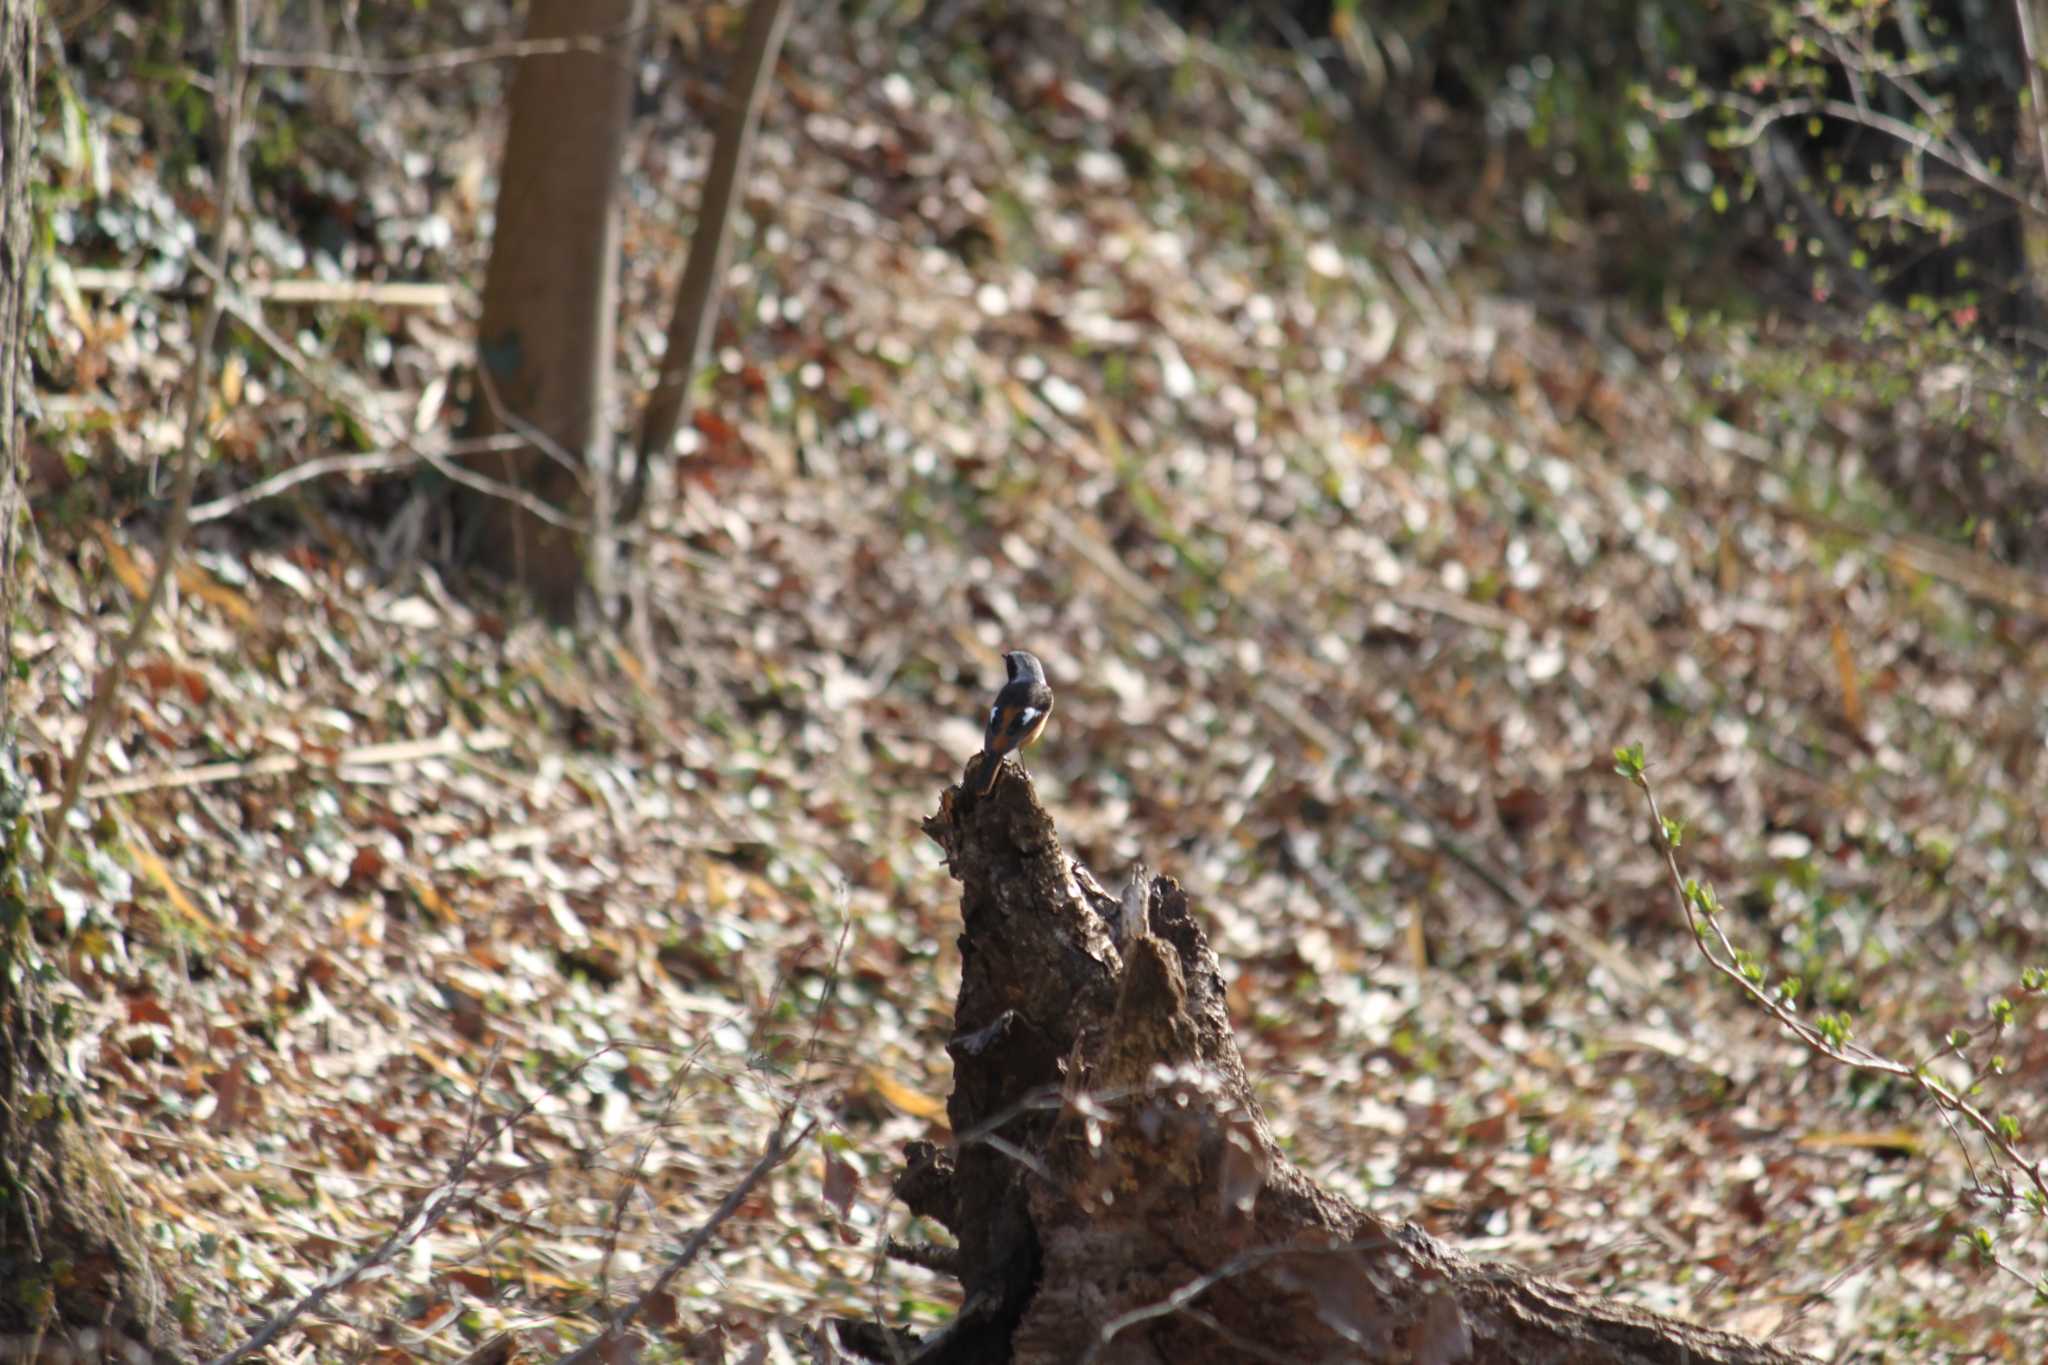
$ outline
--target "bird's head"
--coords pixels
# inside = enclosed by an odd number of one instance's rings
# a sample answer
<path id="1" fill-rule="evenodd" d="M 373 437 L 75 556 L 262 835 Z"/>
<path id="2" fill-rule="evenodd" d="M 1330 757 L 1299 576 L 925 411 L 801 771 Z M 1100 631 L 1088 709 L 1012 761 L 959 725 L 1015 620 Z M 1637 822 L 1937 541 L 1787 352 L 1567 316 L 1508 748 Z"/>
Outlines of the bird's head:
<path id="1" fill-rule="evenodd" d="M 1042 665 L 1035 655 L 1026 651 L 1017 650 L 1006 652 L 1003 657 L 1007 673 L 1007 680 L 1013 682 L 1021 678 L 1043 682 L 1045 677 Z"/>

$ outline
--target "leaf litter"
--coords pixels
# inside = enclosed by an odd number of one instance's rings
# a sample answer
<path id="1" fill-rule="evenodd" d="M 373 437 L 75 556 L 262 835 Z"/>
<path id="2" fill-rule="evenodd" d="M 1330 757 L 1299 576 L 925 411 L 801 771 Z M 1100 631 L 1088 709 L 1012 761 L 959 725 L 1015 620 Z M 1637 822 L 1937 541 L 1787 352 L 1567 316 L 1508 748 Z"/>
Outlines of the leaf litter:
<path id="1" fill-rule="evenodd" d="M 955 899 L 915 827 L 969 752 L 1002 648 L 1029 644 L 1053 672 L 1061 713 L 1030 759 L 1076 855 L 1109 877 L 1141 856 L 1190 885 L 1226 961 L 1245 1058 L 1293 1155 L 1315 1178 L 1457 1242 L 1609 1293 L 1849 1359 L 2041 1358 L 2048 1331 L 1957 1239 L 1984 1222 L 2028 1275 L 2043 1273 L 2040 1227 L 1970 1202 L 1957 1146 L 1903 1095 L 1820 1068 L 1699 969 L 1609 748 L 1643 739 L 1697 872 L 1719 883 L 1755 951 L 1888 1052 L 1924 1056 L 2043 958 L 2042 616 L 2020 571 L 1906 524 L 1849 439 L 1867 423 L 1794 421 L 1714 387 L 1721 361 L 1614 307 L 1543 308 L 1505 289 L 1471 229 L 1305 133 L 1300 81 L 1145 13 L 1115 27 L 1055 5 L 937 36 L 829 14 L 796 26 L 763 128 L 708 386 L 644 546 L 655 656 L 558 635 L 446 584 L 392 511 L 426 476 L 349 475 L 208 524 L 90 775 L 129 788 L 88 802 L 47 908 L 81 1022 L 75 1060 L 198 1341 L 221 1343 L 381 1240 L 491 1116 L 533 1108 L 475 1163 L 451 1214 L 403 1255 L 352 1283 L 277 1354 L 455 1358 L 500 1334 L 555 1352 L 660 1263 L 748 1168 L 798 1082 L 831 1141 L 763 1182 L 648 1326 L 692 1350 L 789 1349 L 826 1313 L 945 1314 L 945 1283 L 873 1252 L 903 1221 L 885 1191 L 903 1141 L 943 1135 Z M 152 485 L 191 332 L 178 287 L 202 178 L 166 179 L 164 117 L 136 70 L 161 37 L 117 14 L 70 40 L 71 83 L 97 131 L 89 164 L 46 131 L 66 298 L 35 339 L 45 417 L 30 450 L 41 558 L 20 640 L 26 763 L 52 790 L 101 660 L 153 558 Z M 321 109 L 331 126 L 256 156 L 252 279 L 476 281 L 502 72 L 482 66 L 401 81 L 266 71 L 274 137 Z M 704 161 L 721 37 L 674 17 L 636 129 L 624 234 L 623 393 L 645 389 Z M 461 289 L 423 305 L 266 303 L 274 325 L 420 431 L 452 431 L 467 322 Z M 210 497 L 365 435 L 252 337 L 238 333 Z M 2027 1133 L 2044 1132 L 2048 1047 L 2027 1002 L 1990 1086 Z M 381 21 L 373 36 L 408 54 L 511 33 L 509 12 L 480 6 Z M 66 293 L 66 267 L 136 282 Z M 171 776 L 212 763 L 234 775 L 179 787 Z"/>

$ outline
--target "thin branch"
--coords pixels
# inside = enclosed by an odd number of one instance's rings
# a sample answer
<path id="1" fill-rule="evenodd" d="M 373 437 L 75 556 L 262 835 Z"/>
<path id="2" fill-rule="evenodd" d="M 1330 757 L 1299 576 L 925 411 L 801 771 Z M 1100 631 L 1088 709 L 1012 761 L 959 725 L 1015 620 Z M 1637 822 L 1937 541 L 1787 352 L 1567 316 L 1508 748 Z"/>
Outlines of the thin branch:
<path id="1" fill-rule="evenodd" d="M 290 773 L 309 768 L 331 768 L 336 775 L 345 778 L 347 769 L 407 764 L 432 758 L 487 753 L 511 746 L 513 737 L 501 731 L 488 730 L 469 735 L 451 734 L 430 739 L 385 742 L 343 751 L 329 764 L 288 753 L 272 754 L 249 760 L 224 762 L 112 778 L 85 786 L 79 795 L 81 800 L 97 800 L 155 790 L 177 789 Z M 31 802 L 31 810 L 55 810 L 59 799 L 46 797 Z"/>
<path id="2" fill-rule="evenodd" d="M 320 1179 L 342 1176 L 358 1185 L 418 1191 L 433 1190 L 436 1186 L 427 1182 L 367 1175 L 330 1166 L 318 1166 L 288 1160 L 221 1144 L 176 1136 L 159 1130 L 137 1127 L 93 1117 L 92 1126 L 100 1130 L 142 1140 L 153 1146 L 168 1146 L 218 1157 L 229 1163 L 252 1162 Z"/>
<path id="3" fill-rule="evenodd" d="M 553 436 L 511 409 L 505 402 L 488 364 L 479 364 L 473 372 L 481 393 L 495 420 L 503 424 L 510 434 L 522 438 L 516 449 L 530 444 L 568 473 L 581 492 L 589 492 L 588 460 L 583 452 L 572 452 Z"/>
<path id="4" fill-rule="evenodd" d="M 531 492 L 471 469 L 401 430 L 393 430 L 362 405 L 343 395 L 337 386 L 320 375 L 314 362 L 272 328 L 259 312 L 235 298 L 228 298 L 223 305 L 227 313 L 265 344 L 294 374 L 324 401 L 345 412 L 367 429 L 380 434 L 388 446 L 418 458 L 452 481 L 479 493 L 508 500 L 543 522 L 582 536 L 592 534 L 590 523 L 567 515 Z M 195 257 L 193 264 L 213 278 L 217 295 L 229 293 L 218 267 L 202 257 Z M 616 539 L 631 540 L 637 535 L 629 528 L 612 532 Z"/>
<path id="5" fill-rule="evenodd" d="M 810 1084 L 810 1073 L 815 1063 L 825 1021 L 823 1017 L 833 1001 L 840 978 L 845 950 L 850 939 L 854 919 L 849 912 L 849 896 L 848 885 L 842 875 L 835 883 L 834 894 L 835 907 L 841 918 L 841 926 L 834 952 L 812 1013 L 810 1034 L 807 1040 L 803 1062 L 796 1079 L 793 1101 L 800 1104 Z"/>
<path id="6" fill-rule="evenodd" d="M 389 1234 L 356 1262 L 330 1275 L 273 1316 L 249 1338 L 210 1360 L 206 1365 L 230 1365 L 269 1346 L 289 1327 L 372 1269 L 384 1263 L 433 1228 L 455 1205 L 464 1179 L 477 1158 L 536 1109 L 546 1099 L 559 1093 L 596 1061 L 621 1047 L 609 1042 L 579 1060 L 563 1074 L 479 1135 L 472 1123 L 443 1180 L 413 1204 Z M 483 1080 L 480 1076 L 474 1105 L 481 1105 Z"/>
<path id="7" fill-rule="evenodd" d="M 814 1061 L 826 1011 L 836 993 L 845 948 L 850 937 L 852 918 L 846 912 L 846 884 L 839 882 L 838 904 L 843 918 L 840 934 L 815 1007 L 803 1065 L 789 1100 L 783 1105 L 771 1143 L 754 1169 L 725 1203 L 736 1209 L 746 1190 L 792 1154 L 818 1125 L 819 1120 L 810 1120 L 789 1144 L 788 1154 L 769 1162 L 805 1093 L 809 1069 Z M 575 1360 L 617 1334 L 688 1264 L 717 1225 L 731 1214 L 723 1204 L 691 1240 L 652 1287 L 622 1309 L 596 1337 L 568 1359 Z M 600 1275 L 601 1286 L 607 1281 L 623 1213 L 624 1193 L 615 1205 Z M 635 1172 L 652 1142 L 652 1133 L 634 1164 Z M 781 994 L 781 981 L 769 997 L 772 1001 Z M 692 1063 L 701 1047 L 688 1056 Z M 675 1085 L 680 1087 L 681 1077 L 679 1073 Z M 673 1103 L 673 1088 L 668 1102 Z"/>
<path id="8" fill-rule="evenodd" d="M 682 1086 L 695 1068 L 698 1058 L 712 1043 L 708 1033 L 684 1057 L 680 1065 L 675 1068 L 665 1093 L 659 1122 L 650 1125 L 636 1146 L 633 1158 L 624 1175 L 607 1224 L 604 1252 L 598 1274 L 598 1295 L 601 1300 L 609 1298 L 611 1268 L 623 1230 L 627 1203 L 631 1194 L 640 1188 L 641 1174 L 657 1140 L 679 1100 Z"/>
<path id="9" fill-rule="evenodd" d="M 1867 112 L 1869 107 L 1864 78 L 1865 72 L 1863 63 L 1856 60 L 1836 35 L 1824 32 L 1820 40 L 1843 72 L 1855 105 L 1861 111 Z"/>
<path id="10" fill-rule="evenodd" d="M 224 291 L 216 289 L 206 302 L 189 375 L 184 429 L 169 519 L 150 588 L 99 680 L 81 739 L 65 772 L 61 796 L 49 823 L 44 871 L 54 868 L 67 842 L 69 816 L 77 802 L 85 774 L 98 747 L 134 654 L 147 636 L 176 569 L 177 560 L 192 524 L 190 515 L 200 467 L 199 450 L 204 435 L 211 395 L 212 352 L 224 313 Z M 247 76 L 245 62 L 246 0 L 229 0 L 224 48 L 225 88 L 216 108 L 223 132 L 215 170 L 218 198 L 213 267 L 224 277 L 239 212 L 240 164 Z"/>
<path id="11" fill-rule="evenodd" d="M 1978 1132 L 1984 1143 L 2025 1177 L 2041 1200 L 2048 1201 L 2048 1177 L 2040 1160 L 2029 1158 L 1999 1126 L 1959 1090 L 1942 1083 L 1925 1067 L 1902 1063 L 1846 1041 L 1834 1041 L 1742 969 L 1739 952 L 1716 914 L 1689 891 L 1648 776 L 1637 771 L 1628 779 L 1642 791 L 1651 816 L 1654 837 L 1665 862 L 1672 889 L 1702 956 L 1810 1052 L 1853 1070 L 1895 1078 L 1917 1088 L 1944 1114 L 1958 1117 Z"/>
<path id="12" fill-rule="evenodd" d="M 1727 92 L 1718 92 L 1703 100 L 1657 103 L 1649 107 L 1660 116 L 1674 119 L 1691 117 L 1703 107 L 1725 108 L 1744 115 L 1747 123 L 1726 133 L 1730 146 L 1750 146 L 1775 124 L 1792 118 L 1822 116 L 1842 120 L 1892 137 L 1913 150 L 1951 167 L 1976 183 L 2036 213 L 2048 213 L 2048 203 L 1990 168 L 1967 146 L 1888 114 L 1859 108 L 1854 102 L 1831 98 L 1792 97 L 1765 104 Z"/>
<path id="13" fill-rule="evenodd" d="M 637 23 L 603 34 L 554 39 L 521 40 L 449 50 L 408 58 L 356 58 L 328 52 L 300 52 L 253 48 L 245 56 L 248 66 L 281 69 L 310 69 L 376 77 L 397 78 L 450 70 L 474 64 L 576 53 L 604 54 L 625 46 L 649 26 Z"/>
<path id="14" fill-rule="evenodd" d="M 286 305 L 342 305 L 359 304 L 385 308 L 414 309 L 461 308 L 469 304 L 468 292 L 444 283 L 350 279 L 340 280 L 287 278 L 243 281 L 240 292 L 249 297 Z M 80 266 L 70 268 L 70 281 L 84 294 L 147 293 L 160 298 L 197 298 L 201 291 L 188 279 L 157 283 L 157 272 Z"/>
<path id="15" fill-rule="evenodd" d="M 329 455 L 310 460 L 193 508 L 190 517 L 195 525 L 230 517 L 261 501 L 275 497 L 303 483 L 335 474 L 389 473 L 423 463 L 425 457 L 413 451 L 389 449 L 358 453 Z M 520 447 L 525 443 L 516 435 L 509 434 L 450 443 L 441 453 L 450 457 Z"/>
<path id="16" fill-rule="evenodd" d="M 1275 1259 L 1290 1256 L 1347 1255 L 1392 1248 L 1397 1244 L 1386 1238 L 1373 1239 L 1336 1246 L 1298 1245 L 1254 1247 L 1237 1255 L 1211 1271 L 1186 1282 L 1162 1299 L 1130 1310 L 1102 1324 L 1080 1365 L 1092 1365 L 1123 1331 L 1143 1323 L 1186 1312 L 1193 1301 L 1221 1283 L 1254 1270 Z"/>
<path id="17" fill-rule="evenodd" d="M 607 1343 L 616 1340 L 656 1296 L 665 1293 L 673 1280 L 697 1258 L 721 1225 L 728 1221 L 761 1181 L 796 1154 L 818 1126 L 818 1119 L 809 1119 L 792 1136 L 789 1131 L 792 1114 L 786 1109 L 756 1162 L 695 1231 L 651 1285 L 637 1297 L 614 1312 L 604 1327 L 580 1348 L 559 1359 L 556 1365 L 581 1365 L 597 1359 Z"/>

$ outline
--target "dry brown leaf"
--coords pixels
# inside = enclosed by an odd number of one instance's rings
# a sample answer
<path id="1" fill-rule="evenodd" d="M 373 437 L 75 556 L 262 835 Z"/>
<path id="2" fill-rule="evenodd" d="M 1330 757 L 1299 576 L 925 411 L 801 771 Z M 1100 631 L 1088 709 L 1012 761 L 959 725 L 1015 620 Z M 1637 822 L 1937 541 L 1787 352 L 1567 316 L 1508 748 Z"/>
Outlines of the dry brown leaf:
<path id="1" fill-rule="evenodd" d="M 675 1325 L 679 1319 L 679 1305 L 676 1295 L 672 1292 L 664 1290 L 650 1295 L 641 1314 L 641 1318 L 657 1329 L 667 1330 Z"/>
<path id="2" fill-rule="evenodd" d="M 451 1062 L 438 1050 L 424 1043 L 415 1042 L 410 1050 L 414 1056 L 444 1078 L 463 1088 L 465 1093 L 474 1085 L 473 1079 Z"/>
<path id="3" fill-rule="evenodd" d="M 1863 711 L 1856 665 L 1848 635 L 1843 625 L 1837 622 L 1831 630 L 1832 652 L 1844 717 L 1852 731 L 1861 733 L 1863 728 Z"/>
<path id="4" fill-rule="evenodd" d="M 177 580 L 183 591 L 217 608 L 240 625 L 247 627 L 257 625 L 258 614 L 245 596 L 216 577 L 199 565 L 188 560 L 180 560 L 176 567 Z"/>
<path id="5" fill-rule="evenodd" d="M 1422 899 L 1418 898 L 1411 903 L 1405 925 L 1404 938 L 1410 969 L 1419 974 L 1427 972 L 1430 964 L 1426 924 L 1427 908 Z"/>
<path id="6" fill-rule="evenodd" d="M 821 1155 L 823 1168 L 821 1191 L 824 1201 L 843 1218 L 847 1217 L 853 1200 L 859 1190 L 859 1174 L 852 1164 L 837 1152 L 829 1148 L 822 1148 Z"/>
<path id="7" fill-rule="evenodd" d="M 359 892 L 374 884 L 386 869 L 388 862 L 382 852 L 371 844 L 359 847 L 352 859 L 343 890 Z"/>
<path id="8" fill-rule="evenodd" d="M 129 833 L 124 840 L 135 862 L 166 896 L 173 908 L 193 924 L 212 929 L 220 927 L 186 893 L 167 864 L 137 835 Z"/>
<path id="9" fill-rule="evenodd" d="M 421 878 L 408 878 L 406 884 L 416 904 L 430 916 L 443 922 L 451 922 L 455 916 L 454 908 L 433 884 Z M 480 952 L 488 950 L 486 944 L 474 950 Z"/>
<path id="10" fill-rule="evenodd" d="M 1917 1157 L 1926 1148 L 1924 1136 L 1909 1129 L 1899 1128 L 1864 1132 L 1843 1130 L 1810 1132 L 1801 1136 L 1796 1144 L 1802 1149 L 1823 1151 L 1834 1150 L 1862 1150 Z"/>
<path id="11" fill-rule="evenodd" d="M 945 1101 L 933 1097 L 900 1082 L 879 1066 L 870 1066 L 866 1073 L 869 1083 L 884 1100 L 902 1113 L 925 1120 L 943 1120 L 946 1113 Z"/>
<path id="12" fill-rule="evenodd" d="M 1509 834 L 1519 838 L 1529 833 L 1549 817 L 1550 801 L 1534 787 L 1523 785 L 1511 789 L 1496 799 L 1497 816 Z"/>
<path id="13" fill-rule="evenodd" d="M 107 553 L 109 566 L 126 591 L 139 603 L 147 596 L 149 590 L 150 570 L 116 537 L 112 528 L 101 522 L 97 528 L 100 539 Z"/>
<path id="14" fill-rule="evenodd" d="M 204 704 L 210 697 L 210 687 L 203 675 L 167 659 L 152 658 L 134 666 L 132 671 L 135 677 L 146 685 L 154 696 L 176 689 L 195 705 Z"/>
<path id="15" fill-rule="evenodd" d="M 263 1103 L 261 1088 L 252 1084 L 248 1075 L 248 1057 L 238 1057 L 228 1068 L 209 1077 L 208 1083 L 217 1099 L 216 1107 L 208 1122 L 209 1129 L 217 1133 L 229 1132 L 241 1128 L 249 1117 L 262 1113 Z"/>

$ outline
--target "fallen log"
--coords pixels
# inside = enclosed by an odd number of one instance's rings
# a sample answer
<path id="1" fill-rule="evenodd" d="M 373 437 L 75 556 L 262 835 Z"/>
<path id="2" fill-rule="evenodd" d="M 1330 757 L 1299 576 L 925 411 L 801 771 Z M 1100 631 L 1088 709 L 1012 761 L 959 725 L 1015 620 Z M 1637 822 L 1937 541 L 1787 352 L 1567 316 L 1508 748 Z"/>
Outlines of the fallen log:
<path id="1" fill-rule="evenodd" d="M 1005 772 L 989 796 L 979 798 L 980 755 L 924 825 L 962 887 L 962 980 L 949 1049 L 956 1077 L 948 1108 L 953 1144 L 912 1143 L 895 1189 L 911 1210 L 948 1228 L 958 1248 L 905 1249 L 903 1258 L 943 1268 L 961 1281 L 964 1304 L 952 1324 L 922 1340 L 875 1323 L 841 1325 L 841 1342 L 870 1358 L 940 1365 L 1353 1361 L 1489 1365 L 1793 1365 L 1807 1357 L 1578 1291 L 1509 1265 L 1473 1262 L 1412 1225 L 1395 1225 L 1316 1185 L 1281 1153 L 1253 1093 L 1230 1027 L 1221 971 L 1181 886 L 1139 871 L 1117 896 L 1066 855 L 1027 775 Z"/>

